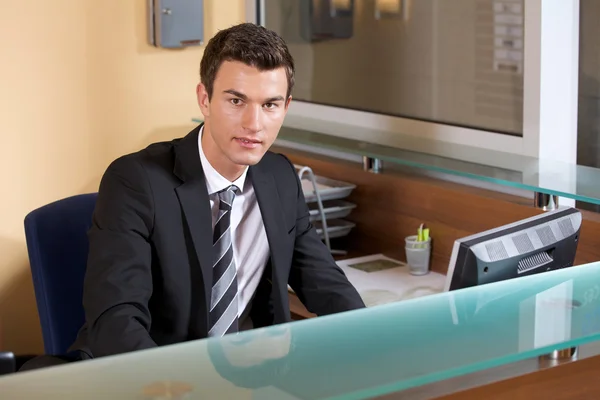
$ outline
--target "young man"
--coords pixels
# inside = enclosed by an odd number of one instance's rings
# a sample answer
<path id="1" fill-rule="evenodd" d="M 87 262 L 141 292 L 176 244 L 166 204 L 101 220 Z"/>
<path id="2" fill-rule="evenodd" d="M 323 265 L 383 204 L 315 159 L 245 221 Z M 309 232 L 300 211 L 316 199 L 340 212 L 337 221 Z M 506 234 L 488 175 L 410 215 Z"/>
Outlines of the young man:
<path id="1" fill-rule="evenodd" d="M 311 225 L 302 189 L 293 166 L 286 157 L 268 151 L 277 136 L 290 104 L 294 77 L 294 63 L 283 40 L 273 32 L 254 24 L 242 24 L 219 32 L 206 46 L 201 63 L 201 82 L 197 88 L 198 101 L 205 122 L 182 139 L 151 145 L 142 151 L 119 158 L 110 165 L 102 179 L 89 238 L 90 249 L 83 296 L 86 322 L 73 346 L 85 358 L 100 357 L 213 336 L 220 336 L 246 329 L 290 321 L 287 286 L 291 286 L 309 311 L 322 315 L 365 307 L 361 298 L 339 268 Z"/>

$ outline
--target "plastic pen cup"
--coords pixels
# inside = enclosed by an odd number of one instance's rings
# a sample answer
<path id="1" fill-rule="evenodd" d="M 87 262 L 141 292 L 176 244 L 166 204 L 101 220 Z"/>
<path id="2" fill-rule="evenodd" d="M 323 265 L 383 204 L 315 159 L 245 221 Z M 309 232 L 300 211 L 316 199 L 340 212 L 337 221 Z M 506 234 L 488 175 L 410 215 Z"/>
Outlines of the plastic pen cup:
<path id="1" fill-rule="evenodd" d="M 409 272 L 413 275 L 425 275 L 429 273 L 429 269 L 431 249 L 431 236 L 424 241 L 418 241 L 417 235 L 405 237 L 405 248 L 407 264 L 409 265 Z"/>

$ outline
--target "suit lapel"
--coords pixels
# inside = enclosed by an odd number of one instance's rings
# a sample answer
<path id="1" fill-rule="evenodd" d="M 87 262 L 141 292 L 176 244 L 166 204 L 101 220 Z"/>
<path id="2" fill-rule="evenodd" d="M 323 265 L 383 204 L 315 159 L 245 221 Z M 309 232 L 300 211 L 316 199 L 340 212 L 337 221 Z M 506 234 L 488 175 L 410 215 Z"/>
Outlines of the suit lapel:
<path id="1" fill-rule="evenodd" d="M 200 127 L 198 127 L 180 141 L 175 150 L 176 155 L 174 173 L 184 182 L 175 189 L 183 212 L 189 235 L 192 241 L 195 252 L 200 265 L 200 271 L 195 270 L 195 263 L 189 263 L 192 269 L 191 273 L 192 301 L 192 335 L 200 337 L 206 335 L 208 324 L 208 312 L 212 287 L 212 219 L 208 192 L 199 154 L 198 143 L 198 136 Z M 204 299 L 198 299 L 198 295 L 204 293 Z M 202 321 L 198 320 L 199 314 L 205 317 Z M 206 311 L 201 313 L 203 303 Z"/>
<path id="2" fill-rule="evenodd" d="M 260 163 L 255 166 L 250 167 L 248 175 L 252 182 L 261 213 L 269 245 L 270 251 L 272 271 L 273 294 L 274 305 L 278 305 L 285 304 L 282 296 L 281 283 L 278 278 L 278 271 L 284 264 L 285 260 L 282 259 L 283 253 L 279 251 L 285 244 L 284 240 L 286 236 L 284 216 L 279 196 L 273 175 L 269 172 L 261 168 Z M 276 306 L 275 311 L 275 318 L 280 321 L 284 320 L 283 310 Z"/>

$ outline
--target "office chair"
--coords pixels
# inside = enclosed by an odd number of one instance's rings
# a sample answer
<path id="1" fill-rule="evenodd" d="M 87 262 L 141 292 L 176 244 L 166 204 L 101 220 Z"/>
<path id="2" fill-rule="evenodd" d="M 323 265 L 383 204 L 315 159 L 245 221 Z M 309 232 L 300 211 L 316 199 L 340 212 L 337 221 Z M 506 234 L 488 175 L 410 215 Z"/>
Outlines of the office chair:
<path id="1" fill-rule="evenodd" d="M 83 284 L 88 252 L 88 243 L 87 232 L 90 228 L 97 197 L 97 193 L 91 193 L 74 196 L 53 202 L 31 212 L 27 215 L 24 222 L 27 247 L 28 251 L 35 295 L 42 330 L 45 354 L 50 355 L 62 355 L 66 353 L 84 322 L 84 312 L 82 304 Z"/>

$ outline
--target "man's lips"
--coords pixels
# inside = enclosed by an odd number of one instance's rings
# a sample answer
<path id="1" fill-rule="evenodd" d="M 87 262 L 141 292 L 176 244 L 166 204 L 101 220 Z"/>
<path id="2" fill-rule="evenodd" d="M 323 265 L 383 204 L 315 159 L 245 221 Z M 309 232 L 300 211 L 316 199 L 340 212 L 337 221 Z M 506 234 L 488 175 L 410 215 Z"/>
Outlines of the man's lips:
<path id="1" fill-rule="evenodd" d="M 262 142 L 256 139 L 250 138 L 246 138 L 242 137 L 238 138 L 237 137 L 233 139 L 244 148 L 253 149 L 259 146 Z"/>
<path id="2" fill-rule="evenodd" d="M 257 143 L 257 144 L 261 143 L 261 141 L 253 138 L 239 137 L 237 137 L 234 139 L 248 143 Z"/>

